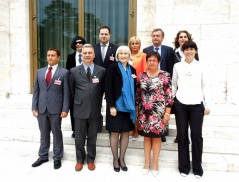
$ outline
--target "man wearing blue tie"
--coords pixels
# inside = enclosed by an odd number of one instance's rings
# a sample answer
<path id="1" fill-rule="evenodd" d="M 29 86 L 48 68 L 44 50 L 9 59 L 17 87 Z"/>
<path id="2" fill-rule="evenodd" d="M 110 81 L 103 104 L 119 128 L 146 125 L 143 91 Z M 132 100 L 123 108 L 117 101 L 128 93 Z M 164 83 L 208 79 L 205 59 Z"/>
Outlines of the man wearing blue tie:
<path id="1" fill-rule="evenodd" d="M 172 48 L 168 46 L 162 45 L 162 42 L 164 38 L 164 32 L 162 29 L 158 28 L 153 30 L 151 36 L 153 45 L 145 48 L 144 47 L 143 52 L 147 54 L 148 53 L 152 51 L 158 52 L 160 54 L 161 58 L 159 66 L 160 71 L 161 70 L 166 71 L 172 75 L 173 66 L 174 60 L 174 53 L 173 48 Z M 166 142 L 166 137 L 164 136 L 162 136 L 162 142 Z"/>

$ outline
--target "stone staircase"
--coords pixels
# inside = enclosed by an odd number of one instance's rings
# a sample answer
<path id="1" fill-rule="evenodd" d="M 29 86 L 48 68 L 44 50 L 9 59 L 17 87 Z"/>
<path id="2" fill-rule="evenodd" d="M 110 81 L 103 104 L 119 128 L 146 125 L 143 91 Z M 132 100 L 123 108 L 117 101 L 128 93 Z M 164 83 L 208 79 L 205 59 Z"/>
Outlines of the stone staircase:
<path id="1" fill-rule="evenodd" d="M 205 117 L 203 129 L 204 144 L 203 165 L 204 170 L 217 171 L 224 171 L 239 172 L 239 111 L 239 107 L 232 105 L 216 105 L 212 107 L 211 115 Z M 10 152 L 14 155 L 28 156 L 33 158 L 37 158 L 40 139 L 37 120 L 31 115 L 31 95 L 21 97 L 11 97 L 10 99 L 0 98 L 0 140 L 8 142 L 9 148 L 8 152 Z M 167 136 L 167 142 L 163 143 L 160 155 L 159 162 L 160 167 L 168 167 L 177 168 L 177 144 L 174 143 L 174 139 L 176 134 L 176 129 L 174 115 L 172 115 L 169 124 L 169 136 Z M 135 141 L 130 140 L 129 143 L 126 155 L 127 164 L 132 165 L 137 165 L 142 166 L 144 162 L 143 137 L 140 137 L 139 140 Z M 97 155 L 96 162 L 112 163 L 112 159 L 111 150 L 109 144 L 109 133 L 103 128 L 103 132 L 98 134 L 97 145 Z M 76 161 L 75 152 L 74 139 L 71 138 L 72 130 L 71 132 L 70 118 L 68 117 L 62 121 L 62 127 L 64 139 L 64 160 Z M 103 115 L 105 115 L 105 102 L 102 111 Z M 52 146 L 51 148 L 50 155 L 52 155 Z M 13 147 L 15 146 L 23 146 L 21 147 Z M 11 140 L 12 145 L 9 144 Z"/>

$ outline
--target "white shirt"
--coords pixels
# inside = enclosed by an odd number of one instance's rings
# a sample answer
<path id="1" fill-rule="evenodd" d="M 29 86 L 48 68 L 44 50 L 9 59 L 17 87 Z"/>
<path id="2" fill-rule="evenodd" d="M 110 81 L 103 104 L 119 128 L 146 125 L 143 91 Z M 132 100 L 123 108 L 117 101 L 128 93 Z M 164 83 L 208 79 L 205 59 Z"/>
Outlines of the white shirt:
<path id="1" fill-rule="evenodd" d="M 180 47 L 176 49 L 175 52 L 179 52 L 179 54 L 182 62 L 183 61 L 185 60 L 185 56 L 181 50 Z"/>
<path id="2" fill-rule="evenodd" d="M 202 63 L 194 59 L 191 63 L 184 62 L 186 61 L 184 60 L 174 65 L 173 71 L 172 84 L 173 97 L 175 97 L 176 96 L 179 101 L 184 104 L 188 105 L 192 105 L 199 104 L 203 101 L 205 106 L 210 102 L 210 98 L 209 94 L 210 94 L 207 90 L 205 79 L 205 69 Z"/>
<path id="3" fill-rule="evenodd" d="M 57 64 L 53 66 L 48 65 L 48 68 L 51 67 L 52 67 L 52 71 L 51 69 L 52 75 L 52 79 L 53 77 L 55 72 L 58 66 L 58 64 Z M 47 68 L 45 75 L 45 79 L 47 74 L 49 70 L 49 68 L 48 70 Z"/>
<path id="4" fill-rule="evenodd" d="M 78 52 L 76 52 L 75 60 L 76 64 L 76 66 L 77 66 L 81 65 L 83 61 L 82 57 L 81 56 L 82 61 L 80 65 L 79 61 L 79 57 L 80 53 Z"/>

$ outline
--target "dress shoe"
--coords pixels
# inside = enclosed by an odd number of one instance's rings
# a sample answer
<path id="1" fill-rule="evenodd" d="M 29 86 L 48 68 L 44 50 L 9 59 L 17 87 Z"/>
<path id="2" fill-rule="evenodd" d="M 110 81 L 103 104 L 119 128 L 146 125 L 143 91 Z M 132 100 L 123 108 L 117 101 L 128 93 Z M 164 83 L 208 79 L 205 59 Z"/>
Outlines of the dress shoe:
<path id="1" fill-rule="evenodd" d="M 81 171 L 83 168 L 83 164 L 81 163 L 77 163 L 75 167 L 76 172 L 77 171 Z"/>
<path id="2" fill-rule="evenodd" d="M 177 136 L 174 140 L 174 143 L 178 143 L 177 138 Z"/>
<path id="3" fill-rule="evenodd" d="M 71 136 L 73 138 L 75 138 L 75 133 L 74 130 Z"/>
<path id="4" fill-rule="evenodd" d="M 152 174 L 155 178 L 159 173 L 159 171 L 153 170 L 152 171 Z"/>
<path id="5" fill-rule="evenodd" d="M 50 161 L 48 159 L 44 160 L 43 160 L 39 158 L 38 157 L 37 161 L 35 161 L 32 165 L 32 167 L 37 167 L 44 163 Z"/>
<path id="6" fill-rule="evenodd" d="M 128 170 L 127 166 L 122 166 L 120 162 L 120 159 L 118 159 L 119 165 L 121 168 L 121 170 L 127 172 L 125 171 L 129 171 Z"/>
<path id="7" fill-rule="evenodd" d="M 113 168 L 115 172 L 120 172 L 120 167 L 115 167 L 114 165 L 114 161 L 113 163 Z"/>
<path id="8" fill-rule="evenodd" d="M 62 160 L 54 160 L 54 169 L 58 169 L 62 166 L 61 161 Z"/>
<path id="9" fill-rule="evenodd" d="M 148 169 L 144 169 L 142 170 L 142 174 L 145 175 L 149 173 L 149 167 Z"/>
<path id="10" fill-rule="evenodd" d="M 161 140 L 163 141 L 161 142 L 166 142 L 166 137 L 164 136 L 162 136 Z"/>
<path id="11" fill-rule="evenodd" d="M 90 162 L 89 164 L 88 162 L 88 169 L 92 171 L 95 170 L 95 166 L 96 167 L 94 162 Z"/>

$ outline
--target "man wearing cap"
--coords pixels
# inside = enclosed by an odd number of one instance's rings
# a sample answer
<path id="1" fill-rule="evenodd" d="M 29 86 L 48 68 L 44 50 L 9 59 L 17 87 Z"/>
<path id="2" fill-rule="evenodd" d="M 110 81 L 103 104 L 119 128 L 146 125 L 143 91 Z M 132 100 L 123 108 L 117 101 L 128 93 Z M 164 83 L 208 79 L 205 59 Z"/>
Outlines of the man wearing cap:
<path id="1" fill-rule="evenodd" d="M 68 55 L 66 65 L 66 69 L 69 70 L 72 68 L 82 64 L 82 57 L 81 53 L 82 51 L 82 47 L 86 42 L 84 38 L 80 36 L 75 36 L 77 37 L 74 37 L 71 44 L 71 48 L 76 51 L 73 53 Z M 74 120 L 73 114 L 74 110 L 73 107 L 74 103 L 73 102 L 74 98 L 71 95 L 70 106 L 70 114 L 72 130 L 73 132 L 71 136 L 73 138 L 75 137 Z"/>

